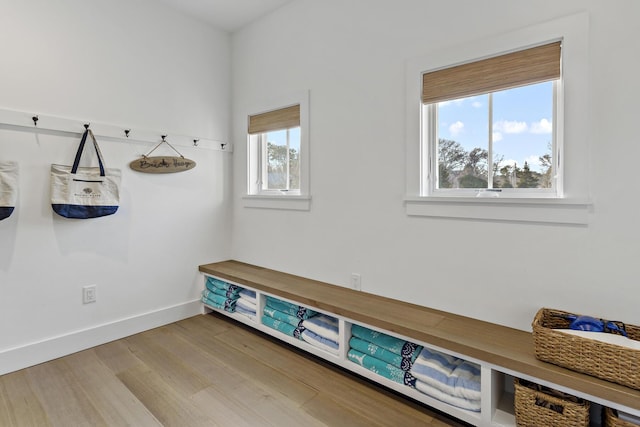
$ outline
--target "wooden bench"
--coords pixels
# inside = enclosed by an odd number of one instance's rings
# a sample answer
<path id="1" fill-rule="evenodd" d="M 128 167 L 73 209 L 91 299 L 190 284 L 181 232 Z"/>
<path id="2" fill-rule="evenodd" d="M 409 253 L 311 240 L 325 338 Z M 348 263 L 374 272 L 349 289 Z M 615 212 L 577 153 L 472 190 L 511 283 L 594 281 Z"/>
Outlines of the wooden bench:
<path id="1" fill-rule="evenodd" d="M 272 270 L 232 260 L 202 265 L 198 269 L 205 275 L 214 276 L 263 293 L 292 301 L 304 306 L 326 312 L 348 322 L 361 324 L 479 363 L 482 369 L 482 414 L 478 417 L 460 417 L 457 410 L 449 413 L 475 425 L 515 425 L 512 398 L 504 384 L 516 377 L 525 379 L 576 395 L 590 401 L 640 416 L 640 391 L 582 374 L 538 360 L 535 356 L 532 335 L 528 332 L 346 288 Z M 436 406 L 447 413 L 447 406 Z"/>

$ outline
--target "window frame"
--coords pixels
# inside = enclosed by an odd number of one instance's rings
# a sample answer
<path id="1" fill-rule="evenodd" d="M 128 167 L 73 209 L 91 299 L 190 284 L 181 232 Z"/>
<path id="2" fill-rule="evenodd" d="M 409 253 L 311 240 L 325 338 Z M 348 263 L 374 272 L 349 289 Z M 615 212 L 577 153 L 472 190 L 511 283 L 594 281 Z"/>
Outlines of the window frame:
<path id="1" fill-rule="evenodd" d="M 290 127 L 292 128 L 280 129 L 280 131 L 286 131 L 287 154 L 286 167 L 286 189 L 274 189 L 264 188 L 265 182 L 268 182 L 268 144 L 267 135 L 269 132 L 260 133 L 255 135 L 255 143 L 258 144 L 258 156 L 256 162 L 257 174 L 257 179 L 255 193 L 257 195 L 278 195 L 282 194 L 293 195 L 301 195 L 300 188 L 294 189 L 289 188 L 290 182 L 290 131 L 293 129 L 297 129 L 299 127 Z"/>
<path id="2" fill-rule="evenodd" d="M 492 160 L 488 161 L 487 169 L 489 185 L 487 189 L 467 188 L 445 189 L 437 188 L 438 180 L 438 154 L 437 149 L 438 132 L 438 112 L 437 103 L 423 104 L 421 108 L 421 129 L 420 142 L 423 146 L 421 151 L 428 155 L 424 163 L 428 165 L 427 171 L 421 170 L 421 179 L 420 194 L 424 197 L 434 196 L 441 197 L 480 197 L 485 196 L 489 197 L 516 198 L 559 198 L 563 196 L 562 178 L 564 171 L 560 161 L 563 157 L 562 153 L 563 141 L 562 135 L 557 132 L 563 121 L 563 111 L 557 107 L 563 104 L 562 77 L 558 80 L 553 81 L 552 112 L 553 129 L 552 134 L 552 156 L 554 180 L 551 188 L 501 188 L 497 193 L 492 187 Z M 489 122 L 489 132 L 491 136 L 493 123 L 492 113 L 493 107 L 492 96 L 497 92 L 489 92 L 481 95 L 488 95 L 489 101 L 489 112 L 487 118 Z M 492 139 L 489 135 L 488 144 L 489 159 L 492 159 Z"/>
<path id="3" fill-rule="evenodd" d="M 250 208 L 296 210 L 310 210 L 311 197 L 310 192 L 310 169 L 309 106 L 309 91 L 299 91 L 285 95 L 277 95 L 248 109 L 246 131 L 247 133 L 247 173 L 246 194 L 242 197 L 243 207 Z M 250 117 L 269 112 L 287 108 L 299 104 L 300 116 L 300 150 L 299 154 L 300 176 L 300 190 L 289 191 L 262 189 L 263 174 L 265 165 L 263 161 L 266 157 L 266 142 L 263 143 L 263 137 L 267 132 L 252 134 L 248 133 Z"/>
<path id="4" fill-rule="evenodd" d="M 588 81 L 588 43 L 589 23 L 588 14 L 584 12 L 482 39 L 477 39 L 460 45 L 443 47 L 422 56 L 408 60 L 406 64 L 406 133 L 405 150 L 406 190 L 404 202 L 406 214 L 410 216 L 516 222 L 551 223 L 587 226 L 592 206 L 589 193 L 590 183 Z M 479 58 L 485 58 L 549 42 L 555 40 L 562 40 L 562 96 L 558 98 L 556 108 L 563 116 L 563 120 L 558 122 L 555 131 L 562 139 L 561 156 L 556 160 L 564 170 L 560 183 L 563 192 L 557 197 L 532 197 L 520 198 L 503 195 L 499 197 L 443 197 L 424 193 L 425 171 L 429 170 L 429 153 L 421 143 L 422 123 L 422 76 L 425 71 L 448 67 Z"/>

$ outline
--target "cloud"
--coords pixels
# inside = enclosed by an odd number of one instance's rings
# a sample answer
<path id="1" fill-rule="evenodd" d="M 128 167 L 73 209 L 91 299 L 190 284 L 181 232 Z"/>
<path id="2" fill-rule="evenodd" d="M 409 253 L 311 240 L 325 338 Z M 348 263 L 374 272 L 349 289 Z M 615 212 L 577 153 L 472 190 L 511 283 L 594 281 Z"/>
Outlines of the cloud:
<path id="1" fill-rule="evenodd" d="M 509 134 L 516 134 L 525 132 L 528 130 L 528 126 L 526 122 L 510 121 L 505 120 L 501 120 L 494 123 L 493 127 L 494 131 L 501 132 Z"/>
<path id="2" fill-rule="evenodd" d="M 454 136 L 455 136 L 462 132 L 464 128 L 464 124 L 460 121 L 456 121 L 456 122 L 450 125 L 449 127 L 449 131 L 453 137 Z"/>
<path id="3" fill-rule="evenodd" d="M 503 134 L 500 132 L 493 132 L 492 137 L 493 142 L 498 142 L 502 140 L 503 138 Z"/>
<path id="4" fill-rule="evenodd" d="M 498 164 L 499 168 L 506 167 L 504 166 L 509 166 L 513 167 L 517 162 L 513 159 L 506 159 L 508 160 L 503 160 Z"/>
<path id="5" fill-rule="evenodd" d="M 528 164 L 531 170 L 539 170 L 543 167 L 542 166 L 540 162 L 539 156 L 534 155 L 527 157 L 525 160 Z"/>
<path id="6" fill-rule="evenodd" d="M 479 101 L 474 101 L 472 104 L 473 107 L 476 108 L 480 108 L 484 105 Z"/>
<path id="7" fill-rule="evenodd" d="M 552 123 L 548 120 L 543 118 L 538 122 L 533 122 L 531 125 L 530 129 L 531 133 L 536 134 L 548 134 L 552 132 L 553 127 Z"/>

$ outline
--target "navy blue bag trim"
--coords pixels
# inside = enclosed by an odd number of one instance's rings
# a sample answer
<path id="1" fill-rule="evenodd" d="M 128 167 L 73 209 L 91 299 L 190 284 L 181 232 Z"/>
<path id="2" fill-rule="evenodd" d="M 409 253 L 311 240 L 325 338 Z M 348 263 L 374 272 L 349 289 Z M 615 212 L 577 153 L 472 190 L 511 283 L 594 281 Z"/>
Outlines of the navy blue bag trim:
<path id="1" fill-rule="evenodd" d="M 84 219 L 105 216 L 112 215 L 117 211 L 119 206 L 91 206 L 81 205 L 59 204 L 52 204 L 52 207 L 55 212 L 63 217 L 79 219 Z"/>
<path id="2" fill-rule="evenodd" d="M 5 219 L 11 215 L 15 208 L 16 207 L 0 207 L 0 220 L 1 220 Z"/>

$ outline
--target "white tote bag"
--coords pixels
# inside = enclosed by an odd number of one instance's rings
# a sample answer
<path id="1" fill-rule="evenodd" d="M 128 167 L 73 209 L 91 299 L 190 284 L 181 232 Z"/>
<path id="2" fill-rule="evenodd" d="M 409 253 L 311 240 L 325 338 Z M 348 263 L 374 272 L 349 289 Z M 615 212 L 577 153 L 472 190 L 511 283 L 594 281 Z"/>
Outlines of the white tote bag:
<path id="1" fill-rule="evenodd" d="M 84 219 L 112 215 L 118 210 L 121 175 L 120 169 L 108 169 L 104 167 L 104 161 L 96 140 L 91 130 L 87 129 L 83 135 L 72 166 L 51 164 L 51 202 L 53 210 L 59 215 L 69 218 Z M 79 167 L 80 160 L 88 134 L 91 136 L 98 159 L 99 167 Z"/>
<path id="2" fill-rule="evenodd" d="M 0 220 L 8 218 L 13 212 L 17 203 L 18 183 L 18 166 L 17 162 L 9 161 L 0 161 Z"/>

